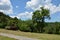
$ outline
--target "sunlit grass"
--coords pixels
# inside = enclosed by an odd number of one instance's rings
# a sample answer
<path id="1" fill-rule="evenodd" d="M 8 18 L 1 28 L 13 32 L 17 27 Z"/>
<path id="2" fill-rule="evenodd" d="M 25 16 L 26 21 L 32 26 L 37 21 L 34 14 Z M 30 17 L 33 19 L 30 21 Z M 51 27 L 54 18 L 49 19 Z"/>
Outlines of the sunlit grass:
<path id="1" fill-rule="evenodd" d="M 36 38 L 40 40 L 40 39 L 45 40 L 60 40 L 60 35 L 50 34 L 48 34 L 36 33 L 27 32 L 15 31 L 10 30 L 0 29 L 0 32 L 7 33 L 9 33 L 17 35 L 24 36 L 32 38 Z"/>

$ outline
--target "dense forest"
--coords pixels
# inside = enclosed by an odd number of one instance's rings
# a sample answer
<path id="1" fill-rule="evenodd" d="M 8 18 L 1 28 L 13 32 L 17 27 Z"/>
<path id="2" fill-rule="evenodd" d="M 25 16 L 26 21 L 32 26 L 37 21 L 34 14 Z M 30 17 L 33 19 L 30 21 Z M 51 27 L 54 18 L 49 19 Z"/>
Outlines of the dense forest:
<path id="1" fill-rule="evenodd" d="M 60 22 L 45 22 L 45 19 L 51 19 L 50 16 L 49 10 L 47 9 L 43 9 L 45 8 L 41 7 L 41 10 L 37 10 L 34 12 L 33 13 L 32 20 L 23 20 L 16 18 L 18 17 L 11 18 L 11 17 L 7 15 L 2 12 L 0 12 L 0 28 L 6 29 L 9 30 L 18 30 L 26 32 L 30 32 L 43 33 L 56 34 L 60 34 Z"/>

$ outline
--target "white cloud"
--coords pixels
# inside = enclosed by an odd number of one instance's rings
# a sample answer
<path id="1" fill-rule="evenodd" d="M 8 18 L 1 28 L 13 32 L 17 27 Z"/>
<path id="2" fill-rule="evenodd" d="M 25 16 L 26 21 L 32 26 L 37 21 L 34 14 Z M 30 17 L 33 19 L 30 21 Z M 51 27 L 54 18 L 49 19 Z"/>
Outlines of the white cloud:
<path id="1" fill-rule="evenodd" d="M 19 18 L 16 16 L 9 16 L 13 18 L 15 17 Z"/>
<path id="2" fill-rule="evenodd" d="M 21 13 L 16 16 L 19 18 L 25 18 L 23 19 L 27 18 L 25 19 L 31 19 L 32 17 L 32 12 L 23 12 L 25 13 Z"/>
<path id="3" fill-rule="evenodd" d="M 13 10 L 10 0 L 0 0 L 0 11 L 5 13 L 6 14 L 10 14 L 14 11 Z"/>
<path id="4" fill-rule="evenodd" d="M 52 4 L 48 4 L 44 6 L 46 7 L 45 8 L 51 9 L 50 10 L 51 15 L 52 14 L 60 11 L 60 5 L 58 6 Z"/>
<path id="5" fill-rule="evenodd" d="M 26 8 L 30 8 L 34 10 L 38 8 L 36 7 L 39 7 L 39 4 L 44 4 L 40 1 L 44 1 L 42 0 L 30 0 L 32 1 L 28 1 L 26 4 Z"/>
<path id="6" fill-rule="evenodd" d="M 19 19 L 19 18 L 24 20 L 25 19 L 32 19 L 32 14 L 33 16 L 32 12 L 26 12 L 22 13 L 17 14 L 19 15 L 13 16 L 9 16 L 13 18 L 16 17 Z"/>
<path id="7" fill-rule="evenodd" d="M 26 4 L 26 8 L 31 8 L 29 9 L 35 10 L 40 9 L 41 6 L 45 6 L 43 7 L 50 9 L 50 13 L 52 14 L 60 11 L 60 4 L 59 6 L 53 5 L 51 2 L 54 0 L 30 0 L 32 1 L 28 1 Z"/>

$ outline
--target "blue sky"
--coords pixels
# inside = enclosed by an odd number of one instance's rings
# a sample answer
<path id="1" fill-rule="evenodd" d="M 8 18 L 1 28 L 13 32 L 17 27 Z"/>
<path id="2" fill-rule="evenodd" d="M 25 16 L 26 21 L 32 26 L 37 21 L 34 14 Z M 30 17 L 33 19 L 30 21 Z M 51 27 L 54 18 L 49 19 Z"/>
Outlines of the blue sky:
<path id="1" fill-rule="evenodd" d="M 25 10 L 26 2 L 29 0 L 11 0 L 11 1 L 13 8 L 14 13 L 20 13 L 25 11 L 26 9 Z M 15 7 L 18 6 L 18 8 Z"/>
<path id="2" fill-rule="evenodd" d="M 49 20 L 46 19 L 46 21 L 52 22 L 56 22 L 56 21 L 60 22 L 60 0 L 0 0 L 0 11 L 1 11 L 10 16 L 14 18 L 15 17 L 16 17 L 23 20 L 32 19 L 32 17 L 33 13 L 32 15 L 33 11 L 38 10 L 39 10 L 40 7 L 43 6 L 46 8 L 47 8 L 51 11 L 50 12 L 51 19 Z"/>

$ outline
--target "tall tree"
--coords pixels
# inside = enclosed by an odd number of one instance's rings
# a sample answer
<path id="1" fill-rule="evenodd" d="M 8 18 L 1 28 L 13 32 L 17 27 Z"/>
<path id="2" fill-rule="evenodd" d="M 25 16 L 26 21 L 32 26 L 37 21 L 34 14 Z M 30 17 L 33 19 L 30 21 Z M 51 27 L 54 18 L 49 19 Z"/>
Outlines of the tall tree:
<path id="1" fill-rule="evenodd" d="M 34 28 L 38 31 L 36 32 L 43 32 L 43 28 L 45 27 L 45 20 L 46 18 L 50 18 L 50 14 L 48 9 L 46 9 L 43 7 L 39 8 L 42 10 L 37 10 L 34 12 L 33 13 L 32 19 L 33 21 L 34 26 L 37 26 Z"/>

